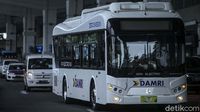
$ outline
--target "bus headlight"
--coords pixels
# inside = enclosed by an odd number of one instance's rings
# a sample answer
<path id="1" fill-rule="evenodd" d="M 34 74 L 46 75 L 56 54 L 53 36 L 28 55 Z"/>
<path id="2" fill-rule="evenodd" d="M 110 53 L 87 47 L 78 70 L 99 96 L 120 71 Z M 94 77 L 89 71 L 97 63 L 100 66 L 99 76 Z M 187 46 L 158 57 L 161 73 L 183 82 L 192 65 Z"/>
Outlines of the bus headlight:
<path id="1" fill-rule="evenodd" d="M 113 100 L 115 103 L 119 103 L 121 99 L 119 98 L 121 97 L 115 96 L 114 95 Z"/>
<path id="2" fill-rule="evenodd" d="M 173 91 L 175 94 L 180 92 L 186 89 L 187 87 L 187 85 L 185 84 L 183 84 L 179 86 L 174 88 Z"/>
<path id="3" fill-rule="evenodd" d="M 177 101 L 182 102 L 184 98 L 182 97 L 184 96 L 178 96 L 177 99 Z"/>
<path id="4" fill-rule="evenodd" d="M 186 86 L 188 85 L 185 84 L 181 85 L 181 87 L 182 89 L 186 89 L 188 87 Z"/>
<path id="5" fill-rule="evenodd" d="M 30 72 L 28 72 L 27 77 L 28 79 L 32 79 L 33 78 L 33 74 Z"/>
<path id="6" fill-rule="evenodd" d="M 124 89 L 121 88 L 111 84 L 108 84 L 108 90 L 114 93 L 119 94 L 123 94 L 124 90 Z"/>

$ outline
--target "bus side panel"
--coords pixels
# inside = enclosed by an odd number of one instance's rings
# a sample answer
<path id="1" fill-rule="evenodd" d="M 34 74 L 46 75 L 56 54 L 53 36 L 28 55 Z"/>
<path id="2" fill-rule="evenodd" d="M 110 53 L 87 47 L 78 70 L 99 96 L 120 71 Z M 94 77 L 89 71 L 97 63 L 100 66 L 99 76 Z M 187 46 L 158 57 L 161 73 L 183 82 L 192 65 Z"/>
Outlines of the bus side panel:
<path id="1" fill-rule="evenodd" d="M 62 82 L 59 80 L 63 78 L 62 77 L 60 73 L 59 75 L 59 69 L 55 68 L 57 69 L 53 69 L 53 81 L 52 79 L 53 88 L 52 89 L 54 94 L 61 96 L 62 96 L 62 89 L 61 91 Z"/>
<path id="2" fill-rule="evenodd" d="M 104 71 L 99 71 L 99 72 L 95 80 L 97 93 L 97 103 L 100 104 L 105 105 L 107 102 L 106 94 L 107 90 L 106 76 L 106 72 Z"/>
<path id="3" fill-rule="evenodd" d="M 66 69 L 65 74 L 66 74 L 69 87 L 68 90 L 68 96 L 75 99 L 81 99 L 79 100 L 89 101 L 90 99 L 89 95 L 90 87 L 90 82 L 92 75 L 92 74 L 96 74 L 97 72 L 96 73 L 90 70 L 76 69 Z"/>
<path id="4" fill-rule="evenodd" d="M 90 84 L 93 77 L 95 84 L 97 91 L 97 103 L 104 104 L 105 104 L 106 97 L 105 88 L 106 76 L 104 72 L 96 70 L 92 70 L 74 69 L 64 69 L 66 70 L 61 70 L 63 71 L 59 74 L 65 74 L 65 76 L 67 79 L 67 83 L 69 87 L 68 90 L 68 97 L 72 98 L 86 101 L 90 101 Z"/>

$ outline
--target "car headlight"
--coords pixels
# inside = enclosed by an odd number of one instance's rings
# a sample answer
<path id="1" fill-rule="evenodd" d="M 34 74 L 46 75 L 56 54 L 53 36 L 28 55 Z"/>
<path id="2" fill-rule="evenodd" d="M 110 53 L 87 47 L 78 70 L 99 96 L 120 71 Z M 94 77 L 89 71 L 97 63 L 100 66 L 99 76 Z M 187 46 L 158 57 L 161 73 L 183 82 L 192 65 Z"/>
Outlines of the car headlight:
<path id="1" fill-rule="evenodd" d="M 175 94 L 180 92 L 186 89 L 187 87 L 187 85 L 185 84 L 183 84 L 179 86 L 174 88 L 173 91 Z"/>
<path id="2" fill-rule="evenodd" d="M 32 79 L 33 78 L 33 74 L 30 72 L 28 72 L 27 77 L 28 79 Z"/>
<path id="3" fill-rule="evenodd" d="M 114 93 L 119 94 L 123 94 L 124 90 L 124 89 L 114 85 L 110 84 L 108 84 L 108 90 Z"/>

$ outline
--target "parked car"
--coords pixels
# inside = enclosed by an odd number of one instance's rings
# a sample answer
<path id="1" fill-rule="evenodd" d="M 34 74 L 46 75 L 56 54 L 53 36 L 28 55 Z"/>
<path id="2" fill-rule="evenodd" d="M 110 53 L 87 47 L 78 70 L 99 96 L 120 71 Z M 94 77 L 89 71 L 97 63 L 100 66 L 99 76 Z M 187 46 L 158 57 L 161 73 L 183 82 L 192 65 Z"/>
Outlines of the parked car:
<path id="1" fill-rule="evenodd" d="M 188 89 L 191 90 L 199 91 L 200 83 L 200 57 L 198 56 L 191 56 L 193 57 L 188 57 L 186 60 L 186 69 L 187 75 Z"/>
<path id="2" fill-rule="evenodd" d="M 12 63 L 8 65 L 8 69 L 6 75 L 6 80 L 8 81 L 15 80 L 19 80 L 23 81 L 24 74 L 25 72 L 25 67 L 26 69 L 25 64 L 21 63 Z"/>
<path id="3" fill-rule="evenodd" d="M 1 70 L 2 68 L 1 72 L 2 70 L 2 75 L 1 73 L 2 77 L 4 77 L 6 76 L 7 68 L 8 70 L 8 65 L 12 63 L 16 63 L 20 62 L 16 59 L 5 59 L 4 61 L 3 59 Z"/>
<path id="4" fill-rule="evenodd" d="M 26 91 L 32 90 L 30 89 L 32 88 L 41 88 L 45 87 L 52 88 L 52 61 L 53 57 L 51 55 L 41 54 L 35 54 L 33 55 L 28 55 L 26 59 L 26 72 L 24 78 L 24 86 Z"/>

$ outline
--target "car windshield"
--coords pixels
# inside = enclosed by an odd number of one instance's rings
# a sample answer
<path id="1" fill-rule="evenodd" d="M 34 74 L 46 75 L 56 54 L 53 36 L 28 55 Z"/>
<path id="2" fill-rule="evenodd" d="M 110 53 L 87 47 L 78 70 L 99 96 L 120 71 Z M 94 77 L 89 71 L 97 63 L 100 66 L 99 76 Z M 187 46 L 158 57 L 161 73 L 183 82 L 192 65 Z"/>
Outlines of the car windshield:
<path id="1" fill-rule="evenodd" d="M 11 63 L 17 63 L 19 61 L 5 61 L 6 62 L 3 64 L 8 65 Z"/>
<path id="2" fill-rule="evenodd" d="M 181 75 L 184 71 L 184 43 L 183 38 L 178 37 L 176 33 L 177 32 L 169 31 L 146 31 L 138 32 L 130 31 L 125 33 L 122 31 L 118 31 L 114 28 L 113 27 L 113 32 L 111 30 L 110 35 L 108 35 L 108 67 L 109 74 L 116 76 L 147 76 L 145 75 L 152 76 L 169 76 L 169 74 L 172 76 L 176 75 Z"/>
<path id="3" fill-rule="evenodd" d="M 28 68 L 31 69 L 52 69 L 52 59 L 50 58 L 32 58 L 34 59 L 29 59 Z"/>
<path id="4" fill-rule="evenodd" d="M 9 70 L 25 70 L 25 65 L 10 65 L 9 68 Z"/>

